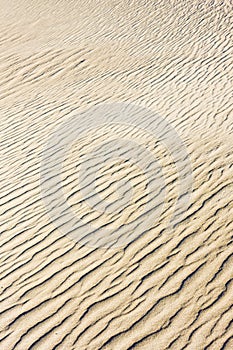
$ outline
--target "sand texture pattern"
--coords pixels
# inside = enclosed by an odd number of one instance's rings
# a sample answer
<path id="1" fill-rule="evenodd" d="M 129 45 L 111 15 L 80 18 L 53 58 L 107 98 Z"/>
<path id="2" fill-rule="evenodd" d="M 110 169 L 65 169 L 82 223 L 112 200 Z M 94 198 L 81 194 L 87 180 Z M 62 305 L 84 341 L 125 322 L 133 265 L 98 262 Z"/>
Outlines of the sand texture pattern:
<path id="1" fill-rule="evenodd" d="M 0 350 L 33 350 L 124 350 L 128 349 L 163 350 L 233 350 L 233 156 L 232 152 L 233 134 L 233 5 L 231 0 L 180 0 L 44 1 L 0 0 L 0 7 L 0 237 Z M 74 216 L 83 220 L 83 233 L 91 225 L 94 229 L 110 227 L 118 235 L 128 225 L 134 227 L 120 246 L 120 238 L 112 235 L 112 245 L 98 245 L 98 236 L 74 239 L 60 231 L 67 217 L 64 210 L 59 215 L 59 220 L 49 214 L 48 206 L 52 203 L 56 211 L 59 196 L 43 171 L 44 152 L 49 136 L 66 121 L 94 106 L 112 104 L 125 103 L 143 108 L 159 115 L 176 131 L 187 151 L 192 177 L 192 190 L 189 204 L 183 208 L 182 220 L 173 228 L 168 225 L 177 197 L 178 182 L 184 184 L 167 149 L 150 138 L 144 129 L 110 123 L 94 130 L 88 129 L 98 119 L 86 119 L 87 135 L 74 143 L 68 152 L 62 168 L 61 178 L 66 200 Z M 162 209 L 153 225 L 141 230 L 137 237 L 133 237 L 141 214 L 148 198 L 147 180 L 153 182 L 135 163 L 114 160 L 116 148 L 112 147 L 112 133 L 121 139 L 135 140 L 145 146 L 161 162 L 165 180 L 166 202 L 150 197 L 150 206 Z M 101 214 L 82 201 L 77 174 L 84 153 L 88 154 L 92 145 L 108 141 L 107 162 L 102 165 L 95 182 L 97 192 L 106 206 Z M 120 197 L 128 198 L 130 191 L 126 184 L 132 185 L 133 193 L 128 205 L 111 210 Z M 49 151 L 56 155 L 63 142 L 60 138 Z M 97 163 L 98 157 L 92 159 L 87 168 L 91 171 Z M 137 159 L 147 159 L 140 150 Z M 148 116 L 148 125 L 154 122 L 153 117 Z M 144 122 L 143 112 L 139 117 Z"/>

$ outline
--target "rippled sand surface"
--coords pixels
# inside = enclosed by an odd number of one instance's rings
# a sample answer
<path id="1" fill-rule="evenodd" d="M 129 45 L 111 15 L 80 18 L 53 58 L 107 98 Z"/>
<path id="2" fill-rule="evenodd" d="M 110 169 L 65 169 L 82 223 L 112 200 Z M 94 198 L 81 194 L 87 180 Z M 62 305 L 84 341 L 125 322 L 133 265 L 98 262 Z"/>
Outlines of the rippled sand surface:
<path id="1" fill-rule="evenodd" d="M 233 129 L 233 51 L 232 47 L 233 25 L 233 5 L 231 0 L 195 1 L 188 0 L 92 1 L 14 1 L 0 0 L 0 8 L 0 187 L 0 349 L 118 350 L 130 349 L 161 350 L 169 349 L 206 350 L 233 349 L 233 157 L 232 153 Z M 91 131 L 90 126 L 96 123 L 95 115 L 86 121 L 87 135 L 73 144 L 62 167 L 61 180 L 66 200 L 74 216 L 83 220 L 82 235 L 90 226 L 95 230 L 110 225 L 116 236 L 111 236 L 113 245 L 98 245 L 98 237 L 90 241 L 66 235 L 60 229 L 66 220 L 66 211 L 59 213 L 59 222 L 51 214 L 51 204 L 58 209 L 59 194 L 46 177 L 46 168 L 54 165 L 45 162 L 44 150 L 49 138 L 62 123 L 94 106 L 121 102 L 139 106 L 159 115 L 176 131 L 187 150 L 192 176 L 192 191 L 189 204 L 183 210 L 182 220 L 173 228 L 168 225 L 177 197 L 177 184 L 184 186 L 185 176 L 181 179 L 168 151 L 151 139 L 143 128 L 109 124 Z M 149 202 L 163 210 L 151 226 L 143 230 L 135 238 L 125 229 L 126 240 L 117 245 L 121 231 L 129 222 L 134 224 L 145 206 L 147 192 L 146 177 L 136 164 L 111 160 L 114 154 L 109 137 L 113 132 L 121 139 L 135 139 L 160 161 L 165 176 L 166 194 L 164 201 L 158 202 L 157 196 Z M 103 203 L 108 203 L 101 214 L 82 201 L 77 172 L 84 153 L 89 154 L 92 144 L 109 141 L 109 158 L 97 173 L 95 187 Z M 133 194 L 127 205 L 115 211 L 106 211 L 131 191 L 122 183 L 130 184 Z M 62 147 L 60 138 L 50 152 L 56 155 Z M 96 163 L 94 157 L 89 165 L 89 171 Z M 148 130 L 155 119 L 148 119 Z M 143 153 L 139 152 L 138 159 L 143 159 Z"/>

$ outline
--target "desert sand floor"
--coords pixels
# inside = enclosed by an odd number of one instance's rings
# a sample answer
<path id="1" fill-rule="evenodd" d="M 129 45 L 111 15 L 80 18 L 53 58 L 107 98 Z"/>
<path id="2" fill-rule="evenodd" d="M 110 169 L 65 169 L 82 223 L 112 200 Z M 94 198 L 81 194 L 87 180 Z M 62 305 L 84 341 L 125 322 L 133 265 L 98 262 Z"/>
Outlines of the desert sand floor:
<path id="1" fill-rule="evenodd" d="M 233 180 L 233 157 L 232 153 L 233 127 L 233 60 L 232 39 L 233 5 L 231 0 L 196 1 L 185 0 L 55 1 L 0 0 L 0 160 L 0 198 L 0 350 L 31 349 L 89 350 L 104 349 L 119 350 L 130 349 L 161 350 L 168 349 L 207 350 L 233 349 Z M 105 247 L 78 242 L 61 233 L 49 215 L 41 191 L 41 167 L 44 146 L 53 130 L 69 117 L 93 106 L 112 102 L 127 102 L 150 109 L 164 118 L 175 130 L 187 148 L 193 175 L 191 200 L 180 223 L 173 230 L 166 225 L 176 197 L 175 189 L 178 179 L 175 167 L 161 154 L 167 181 L 168 200 L 160 217 L 150 229 L 121 246 Z M 62 179 L 67 201 L 77 217 L 80 209 L 87 222 L 97 228 L 118 219 L 128 220 L 129 216 L 104 215 L 99 219 L 89 207 L 81 208 L 76 167 L 83 149 L 87 151 L 94 138 L 104 141 L 110 131 L 107 126 L 103 133 L 99 131 L 76 143 L 63 168 Z M 117 201 L 116 177 L 134 180 L 135 197 L 133 204 L 143 199 L 145 187 L 140 170 L 120 162 L 104 167 L 100 173 L 98 187 L 104 200 Z M 132 206 L 133 220 L 140 208 Z M 128 130 L 128 138 L 133 137 L 134 130 Z M 127 130 L 115 129 L 118 136 Z M 137 136 L 145 141 L 142 129 Z M 53 187 L 48 195 L 53 203 Z"/>

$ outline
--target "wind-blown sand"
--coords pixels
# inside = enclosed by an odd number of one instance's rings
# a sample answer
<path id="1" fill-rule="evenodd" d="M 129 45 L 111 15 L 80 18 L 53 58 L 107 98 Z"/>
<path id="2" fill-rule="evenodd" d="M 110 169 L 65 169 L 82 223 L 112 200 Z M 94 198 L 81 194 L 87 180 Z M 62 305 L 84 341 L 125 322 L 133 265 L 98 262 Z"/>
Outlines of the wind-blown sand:
<path id="1" fill-rule="evenodd" d="M 233 349 L 233 246 L 232 242 L 233 222 L 233 157 L 232 153 L 233 99 L 232 1 L 228 0 L 200 1 L 163 0 L 159 1 L 62 1 L 0 1 L 0 157 L 1 161 L 0 180 L 1 187 L 0 214 L 0 350 L 38 349 L 83 350 L 109 349 L 116 350 L 133 349 L 159 350 L 168 349 L 207 350 Z M 121 247 L 105 248 L 80 244 L 61 234 L 50 217 L 41 193 L 41 165 L 44 147 L 51 132 L 69 117 L 100 103 L 113 103 L 123 101 L 147 108 L 162 116 L 176 131 L 186 146 L 192 167 L 193 185 L 191 201 L 180 223 L 171 231 L 166 225 L 166 220 L 171 213 L 176 195 L 174 188 L 176 184 L 175 167 L 161 154 L 168 181 L 168 203 L 166 209 L 158 222 L 138 238 Z M 88 151 L 93 135 L 75 146 L 67 160 L 62 175 L 68 203 L 72 206 L 75 215 L 80 213 L 76 167 L 83 144 Z M 115 184 L 119 178 L 130 179 L 130 172 L 119 164 L 105 165 L 96 184 L 104 198 L 114 202 L 118 199 Z M 135 182 L 135 201 L 142 199 L 146 187 L 139 169 L 131 167 L 132 176 L 140 180 Z M 94 225 L 99 225 L 97 218 L 85 209 L 86 221 Z M 102 141 L 106 138 L 103 132 L 94 136 Z M 100 217 L 103 225 L 113 218 Z M 128 138 L 135 133 L 131 129 Z M 138 137 L 144 138 L 142 130 Z"/>

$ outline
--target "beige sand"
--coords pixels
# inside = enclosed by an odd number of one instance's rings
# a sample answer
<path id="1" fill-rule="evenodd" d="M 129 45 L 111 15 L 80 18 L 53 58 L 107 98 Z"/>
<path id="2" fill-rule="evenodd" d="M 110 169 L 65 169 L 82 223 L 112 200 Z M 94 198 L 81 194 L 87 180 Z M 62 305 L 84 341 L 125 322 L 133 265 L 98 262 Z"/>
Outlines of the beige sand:
<path id="1" fill-rule="evenodd" d="M 0 350 L 38 349 L 83 350 L 107 349 L 120 350 L 133 348 L 159 350 L 167 349 L 208 350 L 233 349 L 233 247 L 232 243 L 233 183 L 232 127 L 233 123 L 232 76 L 232 0 L 194 1 L 189 0 L 133 1 L 20 1 L 0 1 L 0 133 L 1 184 L 0 221 L 1 240 L 0 245 Z M 125 101 L 148 108 L 162 116 L 177 132 L 187 148 L 192 166 L 193 188 L 191 202 L 180 224 L 173 231 L 167 228 L 167 219 L 171 214 L 176 195 L 175 187 L 176 183 L 175 169 L 163 155 L 162 149 L 160 155 L 168 181 L 168 204 L 159 221 L 136 240 L 122 247 L 104 248 L 79 244 L 62 235 L 51 220 L 41 195 L 41 163 L 45 143 L 54 128 L 71 116 L 97 103 Z M 116 219 L 106 214 L 99 219 L 86 207 L 81 207 L 75 165 L 79 160 L 82 144 L 88 149 L 94 135 L 76 144 L 67 159 L 62 176 L 68 201 L 76 215 L 86 215 L 86 221 L 97 226 Z M 134 183 L 136 201 L 144 196 L 145 184 L 139 169 L 132 166 L 131 172 L 115 162 L 103 167 L 97 186 L 103 198 L 114 202 L 118 199 L 115 182 L 132 174 L 141 180 Z M 126 222 L 129 218 L 129 212 L 117 219 Z M 131 207 L 137 217 L 141 207 Z M 96 137 L 103 141 L 106 135 L 97 133 Z M 142 130 L 138 137 L 145 141 Z M 132 136 L 135 131 L 129 130 L 128 137 Z"/>

